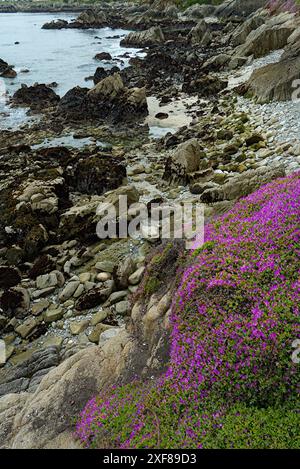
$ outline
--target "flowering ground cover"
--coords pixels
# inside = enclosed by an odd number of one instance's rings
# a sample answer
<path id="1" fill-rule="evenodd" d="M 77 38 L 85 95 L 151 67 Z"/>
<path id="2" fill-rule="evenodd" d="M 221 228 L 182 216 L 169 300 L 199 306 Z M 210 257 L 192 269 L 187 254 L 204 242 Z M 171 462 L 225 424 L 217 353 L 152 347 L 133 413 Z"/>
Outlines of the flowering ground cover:
<path id="1" fill-rule="evenodd" d="M 137 380 L 125 386 L 109 389 L 89 402 L 77 421 L 76 433 L 83 445 L 89 447 L 105 446 L 126 448 L 300 448 L 299 364 L 292 362 L 292 342 L 300 336 L 300 173 L 291 176 L 274 181 L 236 204 L 232 210 L 208 226 L 204 246 L 195 249 L 189 257 L 172 307 L 170 360 L 167 372 L 156 381 L 151 383 Z"/>

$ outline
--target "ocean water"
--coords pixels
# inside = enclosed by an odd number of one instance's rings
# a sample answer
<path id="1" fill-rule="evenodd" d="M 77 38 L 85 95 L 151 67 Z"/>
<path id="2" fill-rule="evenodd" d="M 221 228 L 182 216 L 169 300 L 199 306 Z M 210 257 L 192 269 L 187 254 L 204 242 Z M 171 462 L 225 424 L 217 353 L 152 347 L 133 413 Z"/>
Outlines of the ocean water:
<path id="1" fill-rule="evenodd" d="M 0 79 L 0 128 L 8 128 L 20 125 L 28 118 L 24 109 L 12 109 L 7 106 L 7 98 L 4 93 L 10 95 L 23 84 L 31 85 L 37 82 L 49 84 L 55 81 L 58 85 L 55 92 L 62 96 L 71 88 L 75 86 L 82 86 L 89 87 L 93 86 L 93 81 L 85 81 L 86 77 L 93 75 L 98 65 L 110 68 L 115 65 L 122 67 L 127 66 L 129 58 L 118 57 L 126 52 L 131 56 L 142 55 L 138 49 L 129 48 L 121 48 L 120 39 L 130 31 L 107 28 L 84 30 L 73 29 L 59 30 L 46 30 L 40 29 L 44 23 L 59 18 L 69 20 L 77 15 L 58 13 L 59 14 L 3 13 L 0 17 L 0 58 L 13 65 L 18 74 L 14 79 Z M 109 52 L 114 60 L 107 63 L 94 60 L 95 54 L 103 51 Z M 21 73 L 27 69 L 29 73 Z M 112 36 L 123 36 L 118 38 Z"/>

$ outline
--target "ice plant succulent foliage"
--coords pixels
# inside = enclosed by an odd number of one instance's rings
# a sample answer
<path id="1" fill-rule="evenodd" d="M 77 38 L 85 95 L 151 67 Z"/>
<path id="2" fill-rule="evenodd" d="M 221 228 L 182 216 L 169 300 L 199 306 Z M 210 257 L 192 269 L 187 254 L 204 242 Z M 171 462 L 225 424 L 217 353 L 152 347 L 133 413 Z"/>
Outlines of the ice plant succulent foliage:
<path id="1" fill-rule="evenodd" d="M 236 204 L 232 210 L 208 226 L 205 245 L 196 249 L 190 256 L 172 307 L 171 331 L 171 347 L 169 367 L 165 375 L 152 384 L 136 381 L 125 386 L 112 389 L 90 401 L 80 415 L 75 432 L 85 446 L 102 446 L 104 441 L 111 446 L 127 448 L 214 447 L 291 447 L 300 447 L 299 436 L 300 417 L 297 402 L 300 387 L 299 366 L 292 361 L 292 342 L 300 336 L 299 308 L 300 300 L 300 173 L 274 181 Z"/>

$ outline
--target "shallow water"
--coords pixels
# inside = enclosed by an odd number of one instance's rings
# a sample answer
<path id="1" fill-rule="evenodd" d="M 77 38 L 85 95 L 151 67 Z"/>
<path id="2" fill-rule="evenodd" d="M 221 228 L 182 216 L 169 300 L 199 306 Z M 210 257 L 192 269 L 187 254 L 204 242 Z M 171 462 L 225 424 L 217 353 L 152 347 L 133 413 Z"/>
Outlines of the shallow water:
<path id="1" fill-rule="evenodd" d="M 167 104 L 161 106 L 158 99 L 152 96 L 147 99 L 149 112 L 149 116 L 146 118 L 146 122 L 149 126 L 149 136 L 155 138 L 159 138 L 164 136 L 168 133 L 175 133 L 179 128 L 190 124 L 193 119 L 192 115 L 188 111 L 197 101 L 197 97 L 188 97 L 178 100 L 174 100 Z M 165 113 L 168 117 L 161 119 L 155 116 L 160 113 Z"/>
<path id="2" fill-rule="evenodd" d="M 77 29 L 47 30 L 40 29 L 44 23 L 59 18 L 70 20 L 75 15 L 69 14 L 47 14 L 18 13 L 14 14 L 0 14 L 0 58 L 13 65 L 18 74 L 14 79 L 2 79 L 0 94 L 6 90 L 10 95 L 24 83 L 30 86 L 36 82 L 49 84 L 56 81 L 58 85 L 54 92 L 62 95 L 71 88 L 75 86 L 92 87 L 93 81 L 85 81 L 86 77 L 93 75 L 98 65 L 110 68 L 115 65 L 122 67 L 127 65 L 129 59 L 117 57 L 127 52 L 132 56 L 137 55 L 138 49 L 128 48 L 124 49 L 120 45 L 121 38 L 108 38 L 114 36 L 125 36 L 130 31 L 109 28 L 82 30 Z M 4 128 L 22 123 L 25 118 L 25 111 L 20 109 L 8 110 L 2 97 L 0 104 L 0 127 Z M 114 60 L 109 63 L 94 60 L 95 54 L 103 51 L 109 52 Z M 2 115 L 3 112 L 9 112 L 9 116 Z M 29 73 L 21 73 L 28 68 Z"/>
<path id="3" fill-rule="evenodd" d="M 93 81 L 84 78 L 92 76 L 99 65 L 109 69 L 116 65 L 121 68 L 128 66 L 129 58 L 120 57 L 125 53 L 132 57 L 137 55 L 144 56 L 143 52 L 135 48 L 124 48 L 120 46 L 121 38 L 130 32 L 126 30 L 106 28 L 83 30 L 77 29 L 45 30 L 41 29 L 43 24 L 59 18 L 70 20 L 76 15 L 60 13 L 24 13 L 8 14 L 1 13 L 0 18 L 0 58 L 13 65 L 18 74 L 14 79 L 0 78 L 0 129 L 15 128 L 38 118 L 28 116 L 25 109 L 8 107 L 8 99 L 22 84 L 31 85 L 37 82 L 48 84 L 56 82 L 55 92 L 62 96 L 74 86 L 93 87 Z M 189 101 L 176 101 L 160 108 L 157 98 L 148 97 L 149 115 L 145 122 L 149 125 L 149 135 L 153 138 L 160 138 L 169 132 L 174 133 L 179 127 L 190 124 L 192 118 L 187 113 L 186 106 L 191 105 Z M 104 51 L 110 53 L 113 59 L 109 62 L 103 61 L 99 62 L 94 59 L 95 54 Z M 159 112 L 168 112 L 169 118 L 162 120 L 154 117 Z M 67 144 L 79 147 L 80 142 L 71 138 Z"/>
<path id="4" fill-rule="evenodd" d="M 92 145 L 92 144 L 104 149 L 107 148 L 111 148 L 111 145 L 105 142 L 100 141 L 96 141 L 89 137 L 78 138 L 74 138 L 73 134 L 65 135 L 60 137 L 45 139 L 40 143 L 32 146 L 33 149 L 37 149 L 43 147 L 53 147 L 60 146 L 82 148 L 88 145 Z"/>

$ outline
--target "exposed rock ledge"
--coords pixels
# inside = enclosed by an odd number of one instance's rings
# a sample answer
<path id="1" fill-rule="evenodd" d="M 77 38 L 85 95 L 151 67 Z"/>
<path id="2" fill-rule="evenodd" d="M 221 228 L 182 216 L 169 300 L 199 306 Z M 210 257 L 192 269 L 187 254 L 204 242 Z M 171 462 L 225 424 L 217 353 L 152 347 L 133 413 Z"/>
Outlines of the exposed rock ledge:
<path id="1" fill-rule="evenodd" d="M 146 301 L 144 293 L 137 297 L 131 313 L 131 319 L 126 328 L 119 328 L 117 334 L 98 346 L 93 346 L 78 352 L 50 371 L 43 379 L 34 393 L 7 394 L 0 398 L 0 448 L 21 449 L 60 448 L 78 448 L 78 444 L 73 437 L 74 420 L 89 399 L 99 393 L 104 388 L 114 384 L 127 382 L 137 375 L 146 378 L 160 374 L 164 369 L 168 361 L 168 337 L 170 309 L 176 274 L 177 262 L 182 251 L 179 245 L 174 244 L 163 258 L 163 265 L 155 266 L 164 278 L 164 282 L 155 294 L 148 294 Z"/>

